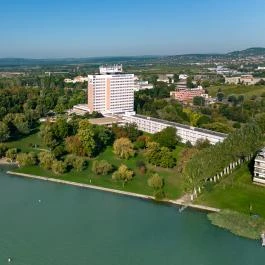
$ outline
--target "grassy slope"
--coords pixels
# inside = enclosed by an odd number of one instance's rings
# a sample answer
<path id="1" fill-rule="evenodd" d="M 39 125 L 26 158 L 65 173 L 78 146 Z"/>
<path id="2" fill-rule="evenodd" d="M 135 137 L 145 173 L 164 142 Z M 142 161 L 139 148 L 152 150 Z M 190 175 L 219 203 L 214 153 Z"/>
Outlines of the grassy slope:
<path id="1" fill-rule="evenodd" d="M 98 176 L 93 173 L 91 169 L 92 167 L 92 161 L 89 161 L 89 165 L 87 169 L 82 172 L 77 172 L 73 170 L 61 176 L 57 176 L 53 174 L 49 171 L 43 169 L 38 166 L 32 167 L 26 167 L 17 169 L 16 171 L 31 174 L 42 176 L 53 177 L 66 180 L 89 184 L 91 178 L 91 184 L 110 188 L 123 190 L 138 193 L 149 195 L 153 195 L 153 191 L 147 184 L 148 175 L 146 174 L 142 175 L 138 170 L 136 165 L 137 161 L 143 161 L 144 159 L 141 153 L 135 157 L 128 160 L 123 160 L 116 158 L 112 151 L 112 147 L 108 147 L 104 152 L 99 155 L 96 159 L 103 159 L 108 161 L 117 168 L 121 163 L 125 164 L 136 173 L 132 181 L 126 184 L 123 189 L 121 182 L 116 182 L 111 179 L 111 175 L 103 176 Z M 151 165 L 148 165 L 148 169 L 153 170 L 159 173 L 165 180 L 165 187 L 164 189 L 167 197 L 171 199 L 180 197 L 183 193 L 183 180 L 180 175 L 177 175 L 176 170 L 172 169 L 155 168 Z M 178 147 L 174 153 L 176 157 L 184 147 Z"/>
<path id="2" fill-rule="evenodd" d="M 239 95 L 243 95 L 247 98 L 251 97 L 252 95 L 256 95 L 258 96 L 262 94 L 265 90 L 265 86 L 257 86 L 253 85 L 249 86 L 243 85 L 231 85 L 225 84 L 218 86 L 212 86 L 208 88 L 209 94 L 214 97 L 215 97 L 218 91 L 220 88 L 225 95 L 226 96 L 233 94 Z"/>
<path id="3" fill-rule="evenodd" d="M 23 152 L 29 152 L 33 151 L 37 152 L 41 151 L 38 149 L 47 149 L 47 148 L 43 143 L 38 133 L 35 133 L 30 135 L 15 141 L 8 142 L 7 144 L 9 148 L 16 148 L 22 151 Z M 36 144 L 37 145 L 37 149 L 36 150 L 33 146 Z"/>
<path id="4" fill-rule="evenodd" d="M 265 218 L 265 209 L 264 205 L 265 199 L 265 187 L 258 186 L 252 183 L 252 177 L 247 165 L 243 165 L 243 166 L 236 170 L 229 176 L 225 178 L 219 183 L 213 187 L 212 191 L 206 191 L 197 199 L 197 203 L 199 203 L 210 206 L 224 209 L 228 209 L 248 214 L 250 209 L 250 205 L 252 205 L 252 213 L 257 214 Z"/>

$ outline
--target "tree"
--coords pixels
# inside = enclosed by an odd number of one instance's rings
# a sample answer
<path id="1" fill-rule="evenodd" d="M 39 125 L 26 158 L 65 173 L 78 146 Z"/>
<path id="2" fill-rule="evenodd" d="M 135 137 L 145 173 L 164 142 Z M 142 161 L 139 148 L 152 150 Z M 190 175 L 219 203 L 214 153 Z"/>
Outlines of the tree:
<path id="1" fill-rule="evenodd" d="M 146 157 L 148 162 L 154 165 L 158 166 L 160 163 L 161 156 L 160 155 L 160 147 L 159 143 L 155 142 L 148 142 L 147 144 L 147 148 L 145 152 L 145 157 Z"/>
<path id="2" fill-rule="evenodd" d="M 171 151 L 166 147 L 161 147 L 160 152 L 160 158 L 159 165 L 162 167 L 167 168 L 171 168 L 175 166 L 175 160 Z"/>
<path id="3" fill-rule="evenodd" d="M 64 155 L 66 154 L 65 146 L 63 145 L 59 145 L 55 147 L 52 152 L 55 157 L 55 158 L 59 158 Z"/>
<path id="4" fill-rule="evenodd" d="M 148 183 L 149 187 L 153 188 L 154 190 L 154 195 L 156 199 L 162 199 L 164 198 L 164 194 L 163 190 L 164 182 L 163 178 L 162 178 L 156 173 L 155 173 L 148 179 Z"/>
<path id="5" fill-rule="evenodd" d="M 164 184 L 163 178 L 162 178 L 156 173 L 154 174 L 148 179 L 148 183 L 149 187 L 153 188 L 154 190 L 158 190 L 163 188 Z"/>
<path id="6" fill-rule="evenodd" d="M 220 92 L 219 91 L 216 95 L 218 101 L 221 102 L 222 102 L 225 96 L 224 93 Z"/>
<path id="7" fill-rule="evenodd" d="M 0 143 L 0 158 L 4 156 L 5 156 L 7 149 L 8 151 L 7 145 L 6 145 L 2 143 Z"/>
<path id="8" fill-rule="evenodd" d="M 69 132 L 69 126 L 67 120 L 64 118 L 58 118 L 54 124 L 52 125 L 54 134 L 57 139 L 62 140 L 68 136 Z"/>
<path id="9" fill-rule="evenodd" d="M 142 136 L 139 136 L 134 144 L 134 147 L 137 149 L 144 149 L 146 146 L 148 141 L 149 142 L 151 139 L 151 137 L 144 135 L 140 135 Z"/>
<path id="10" fill-rule="evenodd" d="M 7 150 L 6 153 L 6 157 L 11 160 L 12 163 L 16 158 L 17 156 L 17 149 L 15 148 L 11 148 Z"/>
<path id="11" fill-rule="evenodd" d="M 10 136 L 9 128 L 8 127 L 5 123 L 0 121 L 0 142 L 3 142 L 7 140 Z"/>
<path id="12" fill-rule="evenodd" d="M 202 86 L 202 87 L 206 88 L 210 86 L 210 81 L 208 80 L 203 80 L 201 84 Z"/>
<path id="13" fill-rule="evenodd" d="M 195 96 L 193 99 L 193 104 L 199 106 L 205 106 L 205 98 L 200 96 Z"/>
<path id="14" fill-rule="evenodd" d="M 126 183 L 131 180 L 132 180 L 133 176 L 133 171 L 129 170 L 126 165 L 122 164 L 118 169 L 118 170 L 113 173 L 112 178 L 114 180 L 122 181 L 123 187 L 125 186 L 125 182 Z"/>
<path id="15" fill-rule="evenodd" d="M 56 160 L 55 159 L 52 163 L 51 168 L 53 173 L 57 175 L 60 175 L 66 172 L 66 164 L 64 162 Z"/>
<path id="16" fill-rule="evenodd" d="M 43 141 L 47 147 L 53 149 L 59 144 L 58 140 L 57 140 L 52 127 L 52 123 L 49 122 L 42 125 L 41 124 L 40 131 L 40 136 L 43 140 Z"/>
<path id="17" fill-rule="evenodd" d="M 82 143 L 84 150 L 87 156 L 92 156 L 93 153 L 95 149 L 96 144 L 94 138 L 94 132 L 93 127 L 89 122 L 88 120 L 81 120 L 79 123 L 79 127 L 77 135 Z"/>
<path id="18" fill-rule="evenodd" d="M 109 174 L 112 170 L 112 165 L 105 160 L 94 160 L 92 166 L 92 170 L 95 174 L 100 175 L 105 175 Z"/>
<path id="19" fill-rule="evenodd" d="M 25 115 L 21 113 L 17 113 L 13 114 L 12 122 L 13 124 L 16 128 L 19 133 L 24 134 L 28 134 L 30 131 L 28 121 Z"/>
<path id="20" fill-rule="evenodd" d="M 176 146 L 179 141 L 180 143 L 180 138 L 176 133 L 176 128 L 172 127 L 168 127 L 159 132 L 154 134 L 153 136 L 153 140 L 158 143 L 160 144 L 160 146 L 166 147 L 170 149 L 174 149 Z"/>
<path id="21" fill-rule="evenodd" d="M 201 138 L 203 139 L 198 139 L 195 144 L 195 147 L 200 150 L 208 147 L 211 146 L 211 145 L 208 139 L 205 139 Z"/>
<path id="22" fill-rule="evenodd" d="M 40 166 L 44 168 L 45 169 L 51 169 L 53 162 L 55 159 L 52 153 L 44 151 L 45 152 L 40 152 L 38 156 L 38 158 L 40 162 Z"/>
<path id="23" fill-rule="evenodd" d="M 113 150 L 114 152 L 119 158 L 124 159 L 128 159 L 130 157 L 134 156 L 135 153 L 133 149 L 133 145 L 129 139 L 124 137 L 116 140 L 115 141 L 113 146 Z"/>
<path id="24" fill-rule="evenodd" d="M 85 151 L 83 147 L 83 145 L 80 139 L 77 135 L 73 136 L 70 136 L 65 139 L 65 143 L 66 149 L 68 153 L 74 154 L 78 156 L 83 156 L 85 155 Z"/>
<path id="25" fill-rule="evenodd" d="M 199 121 L 202 116 L 201 114 L 193 111 L 189 108 L 185 109 L 184 108 L 184 112 L 188 115 L 190 124 L 192 126 L 197 126 L 197 125 Z"/>
<path id="26" fill-rule="evenodd" d="M 124 137 L 129 138 L 132 142 L 136 141 L 137 137 L 141 135 L 142 133 L 137 129 L 137 125 L 133 123 L 134 124 L 128 124 L 128 123 L 124 126 L 120 126 L 114 125 L 112 126 L 112 130 L 115 135 L 116 138 L 120 138 Z"/>
<path id="27" fill-rule="evenodd" d="M 93 127 L 94 129 L 94 134 L 95 132 L 94 138 L 96 146 L 95 147 L 95 153 L 97 154 L 103 151 L 105 147 L 113 143 L 114 135 L 112 131 L 110 129 L 103 126 L 97 126 L 97 125 Z"/>
<path id="28" fill-rule="evenodd" d="M 255 120 L 260 128 L 261 128 L 262 132 L 265 133 L 265 113 L 260 113 L 262 114 L 258 114 L 255 116 Z"/>

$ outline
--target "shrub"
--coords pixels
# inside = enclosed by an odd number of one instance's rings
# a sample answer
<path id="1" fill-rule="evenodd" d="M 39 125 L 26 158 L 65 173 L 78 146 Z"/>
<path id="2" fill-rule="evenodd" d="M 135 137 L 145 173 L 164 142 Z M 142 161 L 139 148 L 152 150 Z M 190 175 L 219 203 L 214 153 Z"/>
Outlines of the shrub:
<path id="1" fill-rule="evenodd" d="M 87 166 L 87 160 L 85 158 L 73 155 L 68 155 L 66 156 L 64 161 L 67 167 L 71 169 L 72 168 L 73 168 L 77 171 L 83 171 Z"/>
<path id="2" fill-rule="evenodd" d="M 100 175 L 106 175 L 111 172 L 113 168 L 111 164 L 104 160 L 94 160 L 92 166 L 92 170 L 95 174 Z"/>
<path id="3" fill-rule="evenodd" d="M 17 155 L 17 149 L 15 148 L 10 148 L 12 149 L 8 149 L 6 152 L 6 157 L 12 161 L 14 161 L 16 159 Z"/>
<path id="4" fill-rule="evenodd" d="M 87 160 L 82 157 L 78 157 L 78 155 L 73 162 L 73 167 L 76 171 L 80 171 L 79 172 L 84 170 L 87 166 Z"/>
<path id="5" fill-rule="evenodd" d="M 146 173 L 146 166 L 144 162 L 143 161 L 139 161 L 139 159 L 136 163 L 136 167 L 137 166 L 139 170 L 142 175 Z"/>
<path id="6" fill-rule="evenodd" d="M 38 157 L 40 162 L 40 166 L 44 168 L 45 169 L 51 169 L 54 159 L 55 159 L 52 153 L 45 151 L 40 153 L 39 153 Z"/>
<path id="7" fill-rule="evenodd" d="M 127 166 L 122 164 L 118 169 L 118 170 L 113 173 L 112 178 L 114 180 L 122 181 L 123 185 L 124 188 L 125 184 L 126 183 L 131 180 L 132 180 L 134 172 L 128 169 Z"/>
<path id="8" fill-rule="evenodd" d="M 51 168 L 53 173 L 57 175 L 58 175 L 62 174 L 66 172 L 66 164 L 64 162 L 56 160 L 55 159 L 52 163 Z"/>
<path id="9" fill-rule="evenodd" d="M 32 166 L 37 164 L 37 157 L 36 153 L 32 152 L 30 153 L 19 153 L 16 158 L 16 159 L 19 164 L 19 165 L 24 166 Z"/>

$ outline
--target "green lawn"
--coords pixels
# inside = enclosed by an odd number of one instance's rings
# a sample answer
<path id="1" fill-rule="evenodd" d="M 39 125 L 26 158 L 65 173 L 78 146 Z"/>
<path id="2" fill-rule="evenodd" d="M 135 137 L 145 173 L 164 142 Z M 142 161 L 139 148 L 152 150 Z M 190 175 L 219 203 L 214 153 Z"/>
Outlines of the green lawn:
<path id="1" fill-rule="evenodd" d="M 30 135 L 15 141 L 8 142 L 7 145 L 10 148 L 16 148 L 20 150 L 22 152 L 29 152 L 33 151 L 38 152 L 41 150 L 39 149 L 47 149 L 47 148 L 43 143 L 37 131 L 36 133 L 30 134 Z M 34 147 L 36 144 L 36 148 Z"/>
<path id="2" fill-rule="evenodd" d="M 243 95 L 247 98 L 249 98 L 253 95 L 260 96 L 265 90 L 265 86 L 259 85 L 261 86 L 249 85 L 251 86 L 241 85 L 234 85 L 222 84 L 224 85 L 215 86 L 211 86 L 208 88 L 206 89 L 208 90 L 210 95 L 214 97 L 215 97 L 218 91 L 218 89 L 222 89 L 221 90 L 225 95 L 226 96 L 234 94 L 237 95 Z"/>
<path id="3" fill-rule="evenodd" d="M 134 157 L 127 160 L 119 159 L 114 155 L 111 147 L 109 147 L 95 159 L 102 159 L 106 160 L 116 167 L 123 163 L 135 172 L 133 180 L 126 184 L 124 189 L 121 182 L 116 182 L 111 179 L 111 175 L 103 176 L 98 176 L 93 173 L 91 169 L 93 159 L 89 161 L 89 165 L 87 169 L 81 172 L 77 172 L 74 170 L 60 176 L 54 175 L 51 171 L 45 170 L 38 166 L 30 167 L 19 168 L 15 171 L 19 172 L 38 175 L 41 176 L 51 177 L 77 182 L 89 184 L 91 178 L 91 184 L 104 187 L 128 191 L 143 194 L 149 195 L 153 195 L 153 191 L 147 184 L 148 174 L 141 174 L 137 167 L 137 161 L 144 161 L 143 154 L 141 153 Z M 172 199 L 180 197 L 183 193 L 183 180 L 182 176 L 176 173 L 176 169 L 167 169 L 151 166 L 153 165 L 147 165 L 148 169 L 158 172 L 165 180 L 165 185 L 164 190 L 167 198 Z M 176 157 L 184 147 L 178 147 L 174 153 Z"/>
<path id="4" fill-rule="evenodd" d="M 235 170 L 233 174 L 221 180 L 221 182 L 214 186 L 212 190 L 208 191 L 204 191 L 202 195 L 197 199 L 196 203 L 202 204 L 210 206 L 224 209 L 228 209 L 248 214 L 250 209 L 250 205 L 252 205 L 252 213 L 257 214 L 265 218 L 265 187 L 256 185 L 252 183 L 252 177 L 247 165 L 242 165 L 239 169 Z"/>

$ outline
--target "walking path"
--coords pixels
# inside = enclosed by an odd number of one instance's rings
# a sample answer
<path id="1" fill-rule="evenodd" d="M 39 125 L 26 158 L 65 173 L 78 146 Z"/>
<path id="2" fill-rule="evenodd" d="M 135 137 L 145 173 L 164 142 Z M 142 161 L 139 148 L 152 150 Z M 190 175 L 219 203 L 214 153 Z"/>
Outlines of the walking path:
<path id="1" fill-rule="evenodd" d="M 28 174 L 15 172 L 11 171 L 7 171 L 7 174 L 24 177 L 53 182 L 70 185 L 80 187 L 93 189 L 108 192 L 129 196 L 150 200 L 155 200 L 155 197 L 136 193 L 123 191 L 114 189 L 106 188 L 98 186 L 80 183 L 69 181 L 59 179 L 44 177 Z M 164 202 L 179 206 L 185 206 L 211 212 L 218 212 L 221 210 L 216 208 L 206 206 L 189 203 L 188 204 L 184 201 L 183 201 L 182 197 L 181 199 L 175 200 L 163 200 Z"/>

